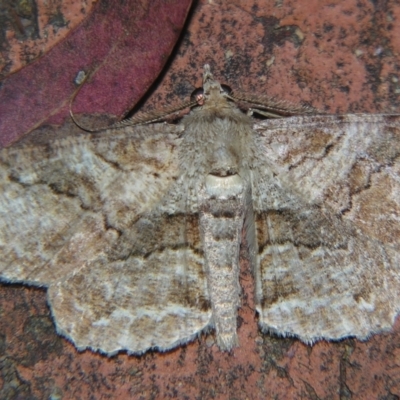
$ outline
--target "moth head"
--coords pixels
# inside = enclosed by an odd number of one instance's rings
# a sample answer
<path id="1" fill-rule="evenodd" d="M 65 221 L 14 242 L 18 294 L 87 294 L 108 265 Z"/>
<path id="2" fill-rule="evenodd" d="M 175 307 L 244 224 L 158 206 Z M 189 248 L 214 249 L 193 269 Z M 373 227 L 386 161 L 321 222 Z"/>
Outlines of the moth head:
<path id="1" fill-rule="evenodd" d="M 197 101 L 198 105 L 203 105 L 205 101 L 210 102 L 217 102 L 223 99 L 229 98 L 229 96 L 232 92 L 231 88 L 227 85 L 221 84 L 215 80 L 210 70 L 210 66 L 208 64 L 204 65 L 203 82 L 203 87 L 194 90 L 191 96 L 192 100 Z"/>

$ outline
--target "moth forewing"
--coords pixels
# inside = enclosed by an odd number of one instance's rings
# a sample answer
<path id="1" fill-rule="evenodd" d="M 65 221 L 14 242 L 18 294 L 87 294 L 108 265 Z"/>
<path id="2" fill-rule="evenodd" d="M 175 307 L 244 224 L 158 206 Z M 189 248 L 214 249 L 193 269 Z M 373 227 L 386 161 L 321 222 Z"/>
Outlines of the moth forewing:
<path id="1" fill-rule="evenodd" d="M 256 124 L 254 128 L 265 139 L 264 154 L 271 164 L 278 178 L 280 188 L 274 197 L 278 200 L 275 205 L 264 201 L 257 218 L 260 273 L 257 308 L 260 313 L 260 324 L 263 329 L 283 335 L 296 336 L 308 344 L 320 339 L 341 339 L 352 335 L 364 340 L 374 333 L 390 329 L 399 311 L 400 265 L 400 233 L 398 217 L 400 210 L 399 192 L 400 184 L 398 177 L 400 152 L 400 115 L 361 115 L 295 117 Z"/>

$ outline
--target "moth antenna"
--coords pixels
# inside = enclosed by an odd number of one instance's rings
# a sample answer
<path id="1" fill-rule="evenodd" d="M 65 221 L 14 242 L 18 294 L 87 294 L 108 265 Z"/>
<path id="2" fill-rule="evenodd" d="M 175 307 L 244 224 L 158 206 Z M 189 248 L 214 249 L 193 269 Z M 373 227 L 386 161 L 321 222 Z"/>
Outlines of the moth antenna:
<path id="1" fill-rule="evenodd" d="M 301 115 L 306 114 L 325 114 L 321 111 L 311 106 L 296 105 L 286 101 L 276 100 L 270 97 L 256 97 L 253 95 L 245 94 L 233 95 L 231 94 L 226 97 L 238 103 L 246 103 L 252 105 L 252 110 L 260 114 L 270 118 L 279 118 L 287 116 Z"/>
<path id="2" fill-rule="evenodd" d="M 165 119 L 169 116 L 173 114 L 183 110 L 187 108 L 191 108 L 199 104 L 198 100 L 184 102 L 178 106 L 171 107 L 157 112 L 143 112 L 130 118 L 117 122 L 106 128 L 107 129 L 119 128 L 129 126 L 133 126 L 142 125 L 146 124 L 160 121 Z"/>
<path id="3" fill-rule="evenodd" d="M 78 122 L 72 110 L 72 104 L 74 101 L 76 97 L 82 88 L 84 83 L 88 80 L 89 76 L 91 76 L 93 72 L 94 71 L 91 71 L 85 75 L 83 79 L 79 81 L 78 85 L 70 99 L 69 104 L 69 113 L 71 118 L 75 125 L 76 125 L 83 130 L 89 132 L 94 133 L 100 131 L 98 130 L 93 130 L 89 128 L 85 127 Z M 78 77 L 77 77 L 75 81 L 77 81 Z"/>
<path id="4" fill-rule="evenodd" d="M 146 124 L 160 121 L 165 119 L 169 116 L 182 110 L 186 108 L 191 108 L 195 106 L 200 104 L 200 100 L 198 99 L 185 102 L 178 106 L 170 107 L 158 112 L 140 113 L 128 119 L 123 120 L 110 125 L 109 126 L 96 129 L 91 129 L 84 126 L 78 121 L 73 113 L 72 108 L 72 104 L 77 95 L 81 89 L 83 85 L 91 74 L 89 72 L 80 83 L 78 87 L 74 92 L 70 100 L 69 105 L 69 113 L 72 120 L 78 127 L 85 131 L 93 133 L 99 132 L 104 130 L 120 128 L 128 126 L 133 126 Z"/>

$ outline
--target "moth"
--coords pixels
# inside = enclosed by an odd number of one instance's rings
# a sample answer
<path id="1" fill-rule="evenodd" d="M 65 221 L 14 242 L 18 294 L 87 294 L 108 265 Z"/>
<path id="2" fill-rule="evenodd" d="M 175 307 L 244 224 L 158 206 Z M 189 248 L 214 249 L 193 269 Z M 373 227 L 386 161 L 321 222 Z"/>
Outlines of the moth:
<path id="1" fill-rule="evenodd" d="M 138 355 L 152 348 L 167 350 L 189 341 L 201 333 L 213 328 L 220 350 L 230 350 L 237 345 L 237 311 L 240 306 L 239 251 L 243 231 L 255 280 L 256 306 L 260 328 L 263 332 L 296 337 L 309 345 L 321 339 L 334 340 L 352 336 L 362 339 L 391 328 L 400 306 L 400 115 L 310 115 L 309 110 L 300 108 L 296 111 L 305 115 L 257 121 L 239 109 L 232 96 L 214 79 L 207 64 L 204 71 L 203 93 L 195 100 L 196 107 L 176 125 L 129 126 L 129 121 L 99 134 L 70 135 L 4 149 L 0 153 L 0 273 L 2 282 L 16 282 L 48 288 L 48 301 L 58 333 L 72 341 L 79 350 L 88 348 L 110 355 L 122 350 Z M 288 114 L 279 102 L 263 108 L 268 117 Z"/>

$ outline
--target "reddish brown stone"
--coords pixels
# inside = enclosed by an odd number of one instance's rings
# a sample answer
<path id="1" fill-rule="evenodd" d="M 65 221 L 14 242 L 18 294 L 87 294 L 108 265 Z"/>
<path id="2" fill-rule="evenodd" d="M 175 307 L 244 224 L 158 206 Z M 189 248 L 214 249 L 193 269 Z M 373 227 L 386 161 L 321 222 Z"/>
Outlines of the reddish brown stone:
<path id="1" fill-rule="evenodd" d="M 75 28 L 89 14 L 97 0 L 86 1 L 82 0 L 53 0 L 49 2 L 41 0 L 21 0 L 9 1 L 1 1 L 0 8 L 1 17 L 0 34 L 1 39 L 0 52 L 0 77 L 4 78 L 11 74 L 15 73 L 41 56 L 46 53 L 66 36 L 70 30 Z"/>

